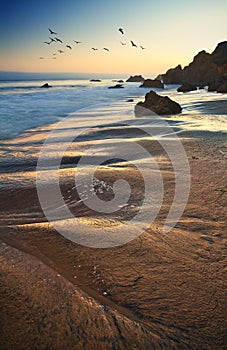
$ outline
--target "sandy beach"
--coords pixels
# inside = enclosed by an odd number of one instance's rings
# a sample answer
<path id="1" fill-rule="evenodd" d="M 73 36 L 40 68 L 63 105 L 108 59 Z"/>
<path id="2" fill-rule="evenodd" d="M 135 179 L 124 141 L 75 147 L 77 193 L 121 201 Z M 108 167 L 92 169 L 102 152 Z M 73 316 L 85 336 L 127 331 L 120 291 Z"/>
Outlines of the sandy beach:
<path id="1" fill-rule="evenodd" d="M 158 216 L 146 231 L 136 239 L 119 247 L 104 249 L 97 249 L 85 247 L 68 240 L 56 232 L 44 216 L 38 200 L 35 184 L 35 157 L 30 157 L 29 161 L 5 168 L 5 174 L 9 179 L 16 175 L 28 173 L 29 182 L 18 181 L 16 188 L 1 187 L 1 302 L 2 316 L 1 349 L 34 349 L 136 349 L 140 350 L 159 349 L 225 349 L 227 324 L 225 316 L 227 312 L 226 303 L 226 243 L 225 220 L 226 192 L 225 173 L 226 157 L 223 133 L 199 131 L 191 131 L 183 130 L 180 135 L 189 160 L 191 172 L 191 186 L 189 200 L 183 215 L 175 228 L 164 234 L 161 228 L 170 208 L 174 192 L 174 174 L 169 158 L 155 141 L 140 138 L 139 142 L 155 157 L 163 176 L 165 187 L 165 198 Z M 123 217 L 133 216 L 143 197 L 143 187 L 137 170 L 122 163 L 108 164 L 99 167 L 98 177 L 111 184 L 118 178 L 126 178 L 134 189 L 130 200 L 132 205 L 106 217 L 98 214 L 81 204 L 75 205 L 79 198 L 73 187 L 73 179 L 71 174 L 72 158 L 66 155 L 61 184 L 62 195 L 73 213 L 79 220 L 105 228 L 109 224 L 118 225 Z M 39 142 L 46 136 L 42 129 L 29 135 L 25 134 L 10 142 L 7 147 L 12 149 L 17 146 L 22 151 L 32 142 L 39 149 Z"/>

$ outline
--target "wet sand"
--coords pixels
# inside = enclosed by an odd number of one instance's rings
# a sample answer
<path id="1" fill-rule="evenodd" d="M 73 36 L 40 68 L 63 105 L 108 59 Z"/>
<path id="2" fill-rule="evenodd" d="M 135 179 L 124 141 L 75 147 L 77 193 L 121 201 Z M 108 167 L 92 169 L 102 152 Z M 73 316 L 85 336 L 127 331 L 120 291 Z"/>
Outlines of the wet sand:
<path id="1" fill-rule="evenodd" d="M 227 329 L 226 276 L 226 238 L 225 223 L 226 191 L 225 172 L 226 162 L 223 135 L 208 133 L 203 135 L 191 132 L 184 132 L 182 139 L 191 167 L 191 188 L 189 200 L 183 215 L 175 228 L 167 234 L 162 232 L 162 226 L 173 198 L 174 190 L 174 181 L 173 170 L 169 160 L 155 142 L 141 141 L 155 155 L 163 176 L 165 185 L 165 199 L 158 217 L 140 237 L 120 247 L 105 249 L 94 249 L 81 246 L 66 239 L 57 233 L 46 220 L 39 205 L 35 185 L 24 186 L 9 189 L 1 188 L 0 220 L 1 224 L 1 299 L 2 318 L 1 348 L 13 350 L 42 349 L 131 349 L 147 350 L 154 349 L 225 349 Z M 68 197 L 69 192 L 77 199 L 77 193 L 72 192 L 73 182 L 69 175 L 61 184 L 62 193 L 72 212 L 81 220 L 105 226 L 106 220 L 118 224 L 123 216 L 131 217 L 134 209 L 125 208 L 117 215 L 105 218 L 93 212 L 82 204 L 75 207 Z M 111 164 L 99 168 L 99 177 L 111 183 L 123 175 L 134 184 L 134 192 L 131 200 L 135 209 L 143 198 L 140 178 L 135 169 L 119 164 Z M 35 171 L 33 162 L 26 166 L 26 171 Z M 70 163 L 70 158 L 66 158 L 65 163 Z"/>

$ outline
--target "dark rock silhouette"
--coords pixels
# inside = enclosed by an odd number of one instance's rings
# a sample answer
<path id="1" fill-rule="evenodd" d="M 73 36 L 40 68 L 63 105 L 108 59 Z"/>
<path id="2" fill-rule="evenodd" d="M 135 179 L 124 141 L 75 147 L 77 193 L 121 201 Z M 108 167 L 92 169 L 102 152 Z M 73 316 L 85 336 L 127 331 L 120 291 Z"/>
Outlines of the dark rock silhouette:
<path id="1" fill-rule="evenodd" d="M 153 91 L 150 91 L 150 92 L 146 94 L 144 102 L 139 102 L 135 107 L 135 115 L 138 116 L 148 115 L 152 112 L 159 115 L 170 115 L 177 114 L 181 113 L 182 109 L 180 105 L 166 96 L 161 96 L 157 94 Z"/>
<path id="2" fill-rule="evenodd" d="M 159 88 L 163 89 L 164 88 L 164 84 L 159 80 L 145 79 L 147 80 L 144 80 L 143 84 L 140 85 L 140 87 L 151 88 Z"/>
<path id="3" fill-rule="evenodd" d="M 126 82 L 143 82 L 145 79 L 141 76 L 143 75 L 136 75 L 134 76 L 129 76 L 131 77 L 127 79 Z"/>
<path id="4" fill-rule="evenodd" d="M 156 78 L 161 78 L 165 84 L 181 84 L 183 80 L 183 71 L 181 65 L 178 65 L 177 67 L 170 69 L 163 75 L 160 75 Z"/>
<path id="5" fill-rule="evenodd" d="M 217 89 L 217 93 L 227 93 L 227 81 L 224 83 L 219 85 L 219 87 Z"/>
<path id="6" fill-rule="evenodd" d="M 129 99 L 125 102 L 134 102 L 134 100 L 133 99 Z"/>
<path id="7" fill-rule="evenodd" d="M 159 75 L 156 79 L 162 80 L 165 84 L 181 84 L 185 82 L 198 86 L 203 86 L 210 85 L 210 91 L 217 91 L 218 88 L 227 83 L 227 40 L 218 44 L 214 51 L 210 54 L 203 50 L 196 55 L 191 63 L 187 66 L 182 69 L 180 65 L 172 69 L 170 69 L 164 74 Z M 224 87 L 220 90 L 225 91 Z"/>
<path id="8" fill-rule="evenodd" d="M 108 87 L 108 89 L 116 89 L 125 88 L 121 85 L 123 84 L 115 84 L 117 85 Z"/>
<path id="9" fill-rule="evenodd" d="M 99 79 L 91 79 L 90 82 L 101 82 L 101 80 Z"/>
<path id="10" fill-rule="evenodd" d="M 186 82 L 185 82 L 176 90 L 179 92 L 188 92 L 197 90 L 197 87 L 196 86 Z"/>
<path id="11" fill-rule="evenodd" d="M 42 85 L 41 88 L 51 88 L 52 86 L 47 83 L 46 83 Z"/>

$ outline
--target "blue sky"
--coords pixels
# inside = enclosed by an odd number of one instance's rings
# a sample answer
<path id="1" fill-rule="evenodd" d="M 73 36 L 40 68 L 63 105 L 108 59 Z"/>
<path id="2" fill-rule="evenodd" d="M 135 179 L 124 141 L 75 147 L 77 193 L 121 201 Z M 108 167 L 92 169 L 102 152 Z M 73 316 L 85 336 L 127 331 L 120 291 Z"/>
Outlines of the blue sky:
<path id="1" fill-rule="evenodd" d="M 193 0 L 189 1 L 181 0 L 135 0 L 82 0 L 0 0 L 0 43 L 1 47 L 0 70 L 28 71 L 41 72 L 82 72 L 125 73 L 147 73 L 157 74 L 179 63 L 186 66 L 197 52 L 203 49 L 210 52 L 214 49 L 218 42 L 226 40 L 227 27 L 226 23 L 227 1 Z M 49 40 L 48 28 L 52 28 L 65 43 L 60 46 L 56 44 L 47 45 L 42 42 Z M 147 50 L 131 48 L 130 40 L 134 41 L 138 46 L 143 45 Z M 65 53 L 56 55 L 57 59 L 53 61 L 53 54 L 58 53 L 58 49 L 63 49 Z M 123 37 L 118 30 L 120 26 L 126 31 Z M 76 45 L 73 40 L 84 41 L 80 46 Z M 92 52 L 91 48 L 95 46 L 100 49 L 96 52 Z M 110 52 L 104 52 L 102 47 L 108 47 Z M 121 46 L 120 41 L 128 43 L 125 47 Z M 65 44 L 72 46 L 72 50 L 66 49 Z M 45 57 L 41 61 L 39 57 Z"/>

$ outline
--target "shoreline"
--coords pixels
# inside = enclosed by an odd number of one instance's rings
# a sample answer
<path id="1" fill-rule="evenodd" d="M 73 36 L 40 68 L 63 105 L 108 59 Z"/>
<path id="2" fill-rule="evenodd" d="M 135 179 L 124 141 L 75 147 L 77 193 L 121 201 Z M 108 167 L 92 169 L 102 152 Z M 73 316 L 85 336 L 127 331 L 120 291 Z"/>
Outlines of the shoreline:
<path id="1" fill-rule="evenodd" d="M 47 223 L 40 210 L 35 187 L 30 183 L 29 187 L 11 188 L 9 192 L 1 190 L 2 203 L 1 208 L 1 258 L 3 263 L 2 278 L 2 302 L 5 312 L 3 320 L 4 330 L 1 341 L 5 350 L 14 348 L 26 350 L 34 346 L 34 338 L 39 350 L 48 346 L 52 348 L 84 349 L 85 344 L 90 349 L 112 349 L 114 343 L 116 348 L 127 349 L 133 345 L 135 349 L 144 350 L 152 346 L 157 348 L 180 349 L 212 349 L 224 350 L 225 325 L 224 320 L 225 308 L 224 304 L 226 284 L 224 275 L 225 259 L 224 245 L 227 239 L 224 233 L 224 196 L 225 192 L 224 171 L 225 167 L 224 138 L 221 133 L 211 133 L 212 137 L 196 138 L 195 134 L 200 131 L 183 131 L 179 133 L 189 158 L 192 180 L 189 202 L 181 219 L 171 233 L 165 234 L 160 229 L 167 214 L 173 195 L 173 171 L 168 161 L 154 142 L 143 141 L 147 148 L 153 151 L 163 175 L 166 184 L 164 204 L 158 217 L 143 235 L 121 247 L 106 249 L 95 249 L 84 247 L 67 240 L 61 236 Z M 119 173 L 135 180 L 135 186 L 139 186 L 139 179 L 125 167 L 110 164 L 111 173 L 107 175 L 105 167 L 100 170 L 100 175 L 113 180 Z M 100 225 L 105 225 L 105 221 L 81 205 L 76 207 L 77 220 L 94 220 Z M 72 210 L 77 199 L 73 201 L 68 199 L 72 183 L 70 169 L 65 168 L 67 176 L 61 187 L 64 198 Z M 112 335 L 103 335 L 103 327 L 111 329 Z M 135 206 L 138 204 L 139 192 L 134 193 Z M 121 216 L 110 219 L 119 222 Z M 53 297 L 60 302 L 54 304 Z M 130 215 L 125 209 L 123 215 Z"/>

